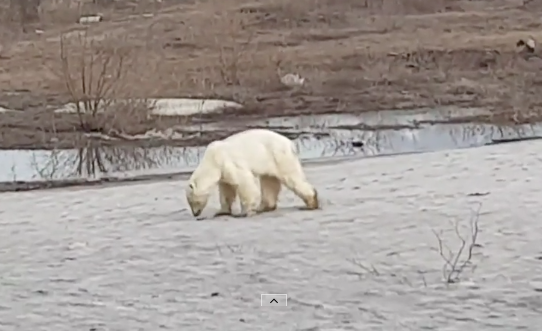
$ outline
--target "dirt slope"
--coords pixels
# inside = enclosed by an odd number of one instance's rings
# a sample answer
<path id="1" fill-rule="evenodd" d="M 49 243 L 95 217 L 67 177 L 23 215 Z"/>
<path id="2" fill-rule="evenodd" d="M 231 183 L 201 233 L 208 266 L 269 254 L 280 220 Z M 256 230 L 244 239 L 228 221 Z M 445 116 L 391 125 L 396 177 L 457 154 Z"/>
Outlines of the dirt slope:
<path id="1" fill-rule="evenodd" d="M 370 110 L 433 107 L 442 105 L 483 106 L 505 114 L 486 119 L 495 122 L 528 122 L 539 118 L 539 106 L 542 101 L 539 91 L 540 79 L 537 73 L 542 67 L 537 48 L 533 55 L 517 48 L 516 43 L 531 37 L 542 40 L 540 9 L 532 3 L 517 0 L 481 1 L 440 0 L 429 3 L 419 0 L 336 1 L 316 0 L 215 1 L 181 2 L 170 1 L 156 2 L 146 7 L 122 6 L 119 0 L 115 8 L 90 8 L 83 13 L 104 12 L 104 22 L 85 27 L 50 17 L 67 9 L 57 6 L 44 13 L 42 22 L 36 23 L 44 32 L 39 35 L 27 33 L 7 41 L 0 59 L 1 106 L 30 110 L 43 110 L 48 105 L 58 105 L 74 98 L 66 89 L 66 77 L 60 57 L 60 41 L 63 36 L 66 58 L 71 65 L 67 72 L 76 85 L 80 83 L 82 45 L 80 31 L 86 30 L 85 43 L 93 43 L 85 55 L 104 52 L 125 55 L 129 64 L 115 88 L 116 96 L 160 97 L 211 96 L 237 100 L 247 106 L 245 111 L 209 116 L 216 120 L 225 120 L 241 116 L 259 117 L 308 113 L 361 112 Z M 74 133 L 89 132 L 139 134 L 154 127 L 172 127 L 180 121 L 148 121 L 145 117 L 111 129 L 107 119 L 91 125 L 85 119 L 47 114 L 17 115 L 0 113 L 1 131 L 4 140 L 23 141 L 27 144 L 48 144 L 52 135 L 57 135 L 60 141 L 85 140 Z M 303 87 L 287 88 L 278 79 L 288 73 L 296 73 L 307 79 Z M 94 69 L 99 71 L 101 61 Z"/>

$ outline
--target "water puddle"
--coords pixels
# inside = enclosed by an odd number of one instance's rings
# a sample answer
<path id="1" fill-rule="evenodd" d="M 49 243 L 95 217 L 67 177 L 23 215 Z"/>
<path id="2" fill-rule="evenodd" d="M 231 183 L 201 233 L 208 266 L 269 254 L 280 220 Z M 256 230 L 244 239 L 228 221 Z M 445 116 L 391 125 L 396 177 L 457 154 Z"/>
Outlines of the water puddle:
<path id="1" fill-rule="evenodd" d="M 129 146 L 112 147 L 108 146 L 92 147 L 73 150 L 8 150 L 0 151 L 0 182 L 58 180 L 79 178 L 94 179 L 106 176 L 129 177 L 144 175 L 157 175 L 178 172 L 188 171 L 198 164 L 205 147 L 194 147 L 182 148 L 165 146 L 163 147 L 145 148 Z"/>
<path id="2" fill-rule="evenodd" d="M 431 120 L 442 121 L 454 117 L 452 111 L 446 115 L 431 114 L 416 111 L 396 113 L 392 116 L 380 111 L 380 114 L 365 114 L 361 116 L 341 115 L 317 116 L 303 116 L 292 118 L 277 118 L 251 122 L 252 126 L 265 126 L 293 137 L 300 151 L 300 156 L 304 161 L 351 156 L 375 156 L 425 152 L 480 146 L 514 140 L 542 137 L 542 124 L 535 124 L 510 127 L 485 124 L 419 124 Z M 47 181 L 78 178 L 93 179 L 106 177 L 129 178 L 136 176 L 156 176 L 189 171 L 198 164 L 205 147 L 160 147 L 152 148 L 130 147 L 96 147 L 76 150 L 10 150 L 0 151 L 0 182 L 16 182 Z M 375 127 L 390 127 L 387 129 L 375 129 Z M 456 116 L 466 116 L 464 112 Z"/>
<path id="3" fill-rule="evenodd" d="M 461 108 L 449 106 L 451 107 L 443 107 L 437 110 L 425 109 L 403 110 L 393 110 L 373 112 L 367 112 L 360 115 L 352 114 L 338 114 L 310 116 L 288 117 L 279 117 L 253 122 L 257 125 L 279 128 L 289 128 L 301 130 L 305 129 L 332 128 L 348 127 L 385 128 L 395 129 L 404 128 L 413 128 L 417 126 L 421 123 L 453 121 L 462 118 L 484 115 L 489 115 L 490 111 L 480 108 Z"/>
<path id="4" fill-rule="evenodd" d="M 363 156 L 374 156 L 429 152 L 434 151 L 474 147 L 519 140 L 542 138 L 542 123 L 508 126 L 502 126 L 478 123 L 459 123 L 462 119 L 491 114 L 487 110 L 476 108 L 443 107 L 438 110 L 421 109 L 406 111 L 391 111 L 369 112 L 360 115 L 342 114 L 272 118 L 253 122 L 248 126 L 257 127 L 264 127 L 285 133 L 303 132 L 298 140 L 304 153 L 309 150 L 314 154 L 320 154 L 319 158 L 356 155 Z"/>

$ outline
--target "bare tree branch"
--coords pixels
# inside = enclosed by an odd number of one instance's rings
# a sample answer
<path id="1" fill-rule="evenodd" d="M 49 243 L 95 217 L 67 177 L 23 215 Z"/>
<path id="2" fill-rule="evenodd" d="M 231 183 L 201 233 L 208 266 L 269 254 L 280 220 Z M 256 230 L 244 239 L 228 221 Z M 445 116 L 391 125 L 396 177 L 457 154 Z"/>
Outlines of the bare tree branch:
<path id="1" fill-rule="evenodd" d="M 445 245 L 440 234 L 433 230 L 432 231 L 437 239 L 439 253 L 444 262 L 442 270 L 444 281 L 449 284 L 456 283 L 458 282 L 466 267 L 472 264 L 473 252 L 474 248 L 478 246 L 477 242 L 479 230 L 478 222 L 481 206 L 481 204 L 470 219 L 470 235 L 467 239 L 459 232 L 459 222 L 455 222 L 454 230 L 461 243 L 457 251 L 454 253 Z M 447 248 L 447 255 L 445 252 L 445 248 Z"/>

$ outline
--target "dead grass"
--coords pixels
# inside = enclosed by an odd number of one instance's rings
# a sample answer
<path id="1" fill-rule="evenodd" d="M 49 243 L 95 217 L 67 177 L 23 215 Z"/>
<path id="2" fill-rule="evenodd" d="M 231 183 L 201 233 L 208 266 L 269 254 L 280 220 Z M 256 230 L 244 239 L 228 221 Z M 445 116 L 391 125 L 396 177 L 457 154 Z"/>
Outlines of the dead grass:
<path id="1" fill-rule="evenodd" d="M 179 4 L 172 1 L 152 2 L 115 1 L 115 6 L 91 5 L 84 1 L 75 9 L 71 2 L 47 0 L 40 9 L 42 34 L 28 33 L 1 41 L 8 46 L 0 54 L 0 81 L 5 91 L 26 90 L 29 101 L 44 96 L 48 104 L 59 104 L 74 97 L 57 78 L 63 60 L 58 54 L 60 40 L 73 40 L 84 30 L 87 37 L 102 45 L 110 45 L 109 52 L 135 55 L 139 60 L 127 76 L 123 94 L 142 98 L 159 97 L 218 97 L 237 101 L 246 105 L 245 109 L 207 116 L 209 120 L 224 120 L 231 116 L 256 117 L 432 107 L 447 105 L 489 107 L 497 114 L 489 119 L 504 122 L 527 122 L 541 118 L 542 97 L 537 91 L 540 83 L 535 73 L 542 69 L 542 61 L 536 54 L 527 56 L 516 49 L 516 42 L 529 36 L 542 41 L 540 17 L 519 0 L 474 1 L 444 0 L 379 0 L 373 1 L 287 0 L 212 0 Z M 104 13 L 104 22 L 83 27 L 71 19 L 64 21 L 52 17 L 65 11 L 73 11 L 74 15 Z M 293 90 L 281 84 L 280 77 L 288 73 L 297 73 L 308 81 L 305 87 Z M 103 123 L 93 124 L 87 130 L 108 132 L 113 129 L 103 125 L 115 122 L 106 116 Z M 126 121 L 124 132 L 139 131 L 140 125 Z M 133 122 L 147 121 L 132 114 Z M 69 56 L 79 56 L 77 51 L 69 50 Z"/>

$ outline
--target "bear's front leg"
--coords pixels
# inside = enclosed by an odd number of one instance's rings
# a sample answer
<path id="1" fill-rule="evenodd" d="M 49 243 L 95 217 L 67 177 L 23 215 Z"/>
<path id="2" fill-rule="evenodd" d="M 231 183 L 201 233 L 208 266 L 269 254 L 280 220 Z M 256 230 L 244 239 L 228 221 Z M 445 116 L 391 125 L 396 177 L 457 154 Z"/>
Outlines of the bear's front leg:
<path id="1" fill-rule="evenodd" d="M 215 217 L 220 216 L 232 215 L 232 206 L 235 201 L 237 193 L 236 188 L 232 185 L 225 183 L 219 183 L 219 197 L 221 209 L 214 215 Z"/>
<path id="2" fill-rule="evenodd" d="M 240 200 L 241 208 L 241 213 L 235 216 L 238 217 L 249 217 L 253 216 L 257 214 L 256 207 L 257 209 L 256 203 L 259 197 L 259 189 L 257 185 L 254 177 L 250 176 L 246 176 L 246 178 L 242 178 L 238 186 L 238 192 Z"/>

